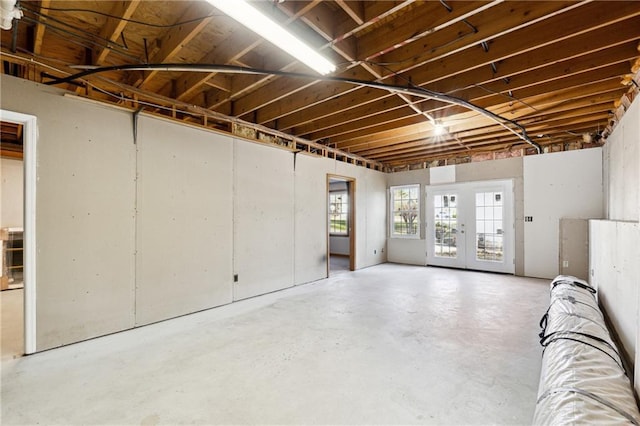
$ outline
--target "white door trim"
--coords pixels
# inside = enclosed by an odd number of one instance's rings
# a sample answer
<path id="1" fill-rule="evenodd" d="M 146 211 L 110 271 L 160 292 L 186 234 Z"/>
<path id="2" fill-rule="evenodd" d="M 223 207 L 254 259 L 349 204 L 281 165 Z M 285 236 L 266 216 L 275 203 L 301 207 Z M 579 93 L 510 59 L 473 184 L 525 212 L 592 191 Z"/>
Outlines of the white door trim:
<path id="1" fill-rule="evenodd" d="M 36 173 L 37 120 L 35 116 L 4 110 L 0 110 L 0 121 L 4 121 L 23 124 L 24 166 L 24 295 L 24 354 L 31 354 L 36 352 L 36 221 Z"/>

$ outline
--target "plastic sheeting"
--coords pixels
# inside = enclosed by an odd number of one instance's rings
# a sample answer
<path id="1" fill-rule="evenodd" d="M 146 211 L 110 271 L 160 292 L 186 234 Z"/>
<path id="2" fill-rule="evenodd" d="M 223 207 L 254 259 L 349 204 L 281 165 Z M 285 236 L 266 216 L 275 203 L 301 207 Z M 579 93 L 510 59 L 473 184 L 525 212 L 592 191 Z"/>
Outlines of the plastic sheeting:
<path id="1" fill-rule="evenodd" d="M 625 372 L 619 352 L 609 333 L 595 296 L 596 292 L 587 282 L 571 276 L 558 276 L 552 281 L 549 309 L 540 322 L 542 330 L 540 334 L 543 355 L 537 402 L 533 423 L 537 425 L 581 424 L 640 424 L 640 415 L 629 380 Z"/>

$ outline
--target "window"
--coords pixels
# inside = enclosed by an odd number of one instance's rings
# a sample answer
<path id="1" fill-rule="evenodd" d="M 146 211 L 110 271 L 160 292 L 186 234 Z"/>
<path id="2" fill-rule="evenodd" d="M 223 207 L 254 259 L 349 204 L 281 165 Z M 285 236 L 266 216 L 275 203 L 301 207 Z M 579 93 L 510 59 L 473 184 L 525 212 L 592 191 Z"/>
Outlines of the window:
<path id="1" fill-rule="evenodd" d="M 392 222 L 391 237 L 398 237 L 419 238 L 419 217 L 420 213 L 419 204 L 419 199 L 420 185 L 407 185 L 405 186 L 391 187 L 391 209 Z"/>
<path id="2" fill-rule="evenodd" d="M 331 235 L 339 235 L 344 236 L 348 235 L 349 226 L 348 221 L 349 214 L 348 209 L 348 195 L 346 191 L 342 191 L 338 192 L 330 192 L 329 197 L 329 230 Z"/>

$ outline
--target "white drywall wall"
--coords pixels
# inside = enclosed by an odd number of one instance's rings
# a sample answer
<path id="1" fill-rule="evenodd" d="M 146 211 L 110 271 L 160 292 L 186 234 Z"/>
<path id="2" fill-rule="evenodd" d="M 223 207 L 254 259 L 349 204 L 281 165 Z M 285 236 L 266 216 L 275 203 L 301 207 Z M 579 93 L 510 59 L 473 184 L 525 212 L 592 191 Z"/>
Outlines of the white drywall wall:
<path id="1" fill-rule="evenodd" d="M 604 189 L 607 221 L 590 221 L 590 263 L 591 281 L 598 286 L 600 301 L 609 316 L 626 353 L 635 364 L 635 390 L 640 394 L 640 352 L 637 347 L 640 337 L 640 290 L 640 234 L 638 221 L 640 216 L 640 101 L 637 96 L 605 143 L 603 151 Z"/>
<path id="2" fill-rule="evenodd" d="M 136 267 L 136 325 L 146 324 L 232 302 L 232 237 L 233 204 L 232 191 L 233 138 L 152 118 L 140 116 L 138 131 L 137 244 Z"/>
<path id="3" fill-rule="evenodd" d="M 365 208 L 366 218 L 366 249 L 365 264 L 369 266 L 387 261 L 388 248 L 386 242 L 387 214 L 386 189 L 386 175 L 365 169 L 365 182 L 366 186 L 365 190 L 366 202 Z"/>
<path id="4" fill-rule="evenodd" d="M 37 250 L 37 351 L 134 327 L 136 300 L 139 311 L 138 324 L 159 320 L 228 301 L 228 286 L 224 280 L 234 272 L 240 274 L 235 295 L 238 299 L 326 277 L 327 233 L 327 174 L 337 174 L 356 179 L 357 230 L 356 243 L 356 269 L 385 262 L 386 210 L 386 174 L 337 161 L 298 154 L 294 176 L 294 153 L 241 140 L 233 140 L 233 159 L 229 156 L 228 137 L 139 115 L 139 148 L 133 142 L 132 112 L 63 96 L 63 91 L 8 76 L 2 76 L 0 105 L 3 109 L 35 115 L 38 120 Z M 217 224 L 208 223 L 213 207 Z M 233 268 L 225 266 L 234 252 Z M 172 225 L 182 220 L 182 230 Z M 172 258 L 178 249 L 182 258 Z M 228 211 L 233 204 L 233 217 Z"/>
<path id="5" fill-rule="evenodd" d="M 607 140 L 604 147 L 606 192 L 607 217 L 612 220 L 625 220 L 636 221 L 640 220 L 640 101 L 636 98 Z"/>
<path id="6" fill-rule="evenodd" d="M 0 228 L 11 227 L 23 227 L 23 209 L 24 195 L 23 184 L 24 180 L 23 175 L 23 161 L 18 159 L 2 158 L 0 161 L 0 169 L 1 185 L 0 192 L 1 196 L 0 205 Z"/>
<path id="7" fill-rule="evenodd" d="M 1 108 L 36 115 L 38 122 L 36 240 L 38 254 L 36 269 L 37 283 L 36 341 L 38 351 L 134 327 L 135 177 L 135 147 L 133 143 L 131 114 L 112 108 L 63 97 L 61 91 L 3 75 Z"/>
<path id="8" fill-rule="evenodd" d="M 239 275 L 234 287 L 234 301 L 293 286 L 294 260 L 293 254 L 294 248 L 294 154 L 287 151 L 234 139 L 234 273 Z"/>
<path id="9" fill-rule="evenodd" d="M 299 284 L 327 277 L 327 202 L 327 175 L 337 175 L 342 178 L 355 179 L 355 202 L 356 206 L 355 235 L 356 269 L 372 266 L 386 261 L 385 239 L 386 235 L 386 192 L 385 185 L 386 177 L 384 173 L 329 159 L 300 154 L 296 157 L 295 184 L 295 283 Z"/>
<path id="10" fill-rule="evenodd" d="M 327 200 L 327 173 L 335 168 L 335 160 L 302 154 L 298 154 L 296 158 L 295 177 L 295 227 L 294 231 L 295 241 L 295 276 L 294 281 L 296 285 L 313 281 L 327 277 L 327 223 L 328 219 Z"/>
<path id="11" fill-rule="evenodd" d="M 390 224 L 387 224 L 386 234 L 388 235 L 387 242 L 388 251 L 387 258 L 389 262 L 424 266 L 427 262 L 426 257 L 425 222 L 426 201 L 424 196 L 425 192 L 425 187 L 430 184 L 430 173 L 429 169 L 422 169 L 418 170 L 392 173 L 386 175 L 387 187 L 416 184 L 420 184 L 420 208 L 419 225 L 420 239 L 402 238 L 390 238 Z M 387 204 L 387 215 L 389 212 L 389 204 Z M 389 197 L 389 191 L 387 191 L 387 197 Z"/>
<path id="12" fill-rule="evenodd" d="M 335 254 L 348 256 L 350 252 L 350 240 L 348 236 L 338 236 L 330 235 L 329 239 L 330 241 L 330 253 Z"/>
<path id="13" fill-rule="evenodd" d="M 386 178 L 384 173 L 342 162 L 336 161 L 334 174 L 355 179 L 355 214 L 356 218 L 355 229 L 356 234 L 355 249 L 355 268 L 359 269 L 381 263 L 386 261 L 386 252 L 381 252 L 386 246 Z"/>
<path id="14" fill-rule="evenodd" d="M 427 264 L 426 245 L 426 241 L 424 238 L 420 239 L 400 238 L 390 238 L 387 240 L 388 252 L 388 262 L 424 266 Z"/>
<path id="15" fill-rule="evenodd" d="M 558 262 L 559 250 L 559 219 L 564 218 L 598 219 L 603 217 L 602 148 L 597 148 L 530 156 L 524 157 L 524 215 L 533 217 L 533 221 L 524 223 L 524 253 L 525 257 L 524 272 L 526 276 L 550 279 L 559 274 Z"/>
<path id="16" fill-rule="evenodd" d="M 638 288 L 640 284 L 640 225 L 636 222 L 629 222 L 598 220 L 589 220 L 590 241 L 589 260 L 591 271 L 590 282 L 597 287 L 599 302 L 607 313 L 629 359 L 635 360 L 637 352 L 636 340 L 639 329 L 639 293 Z"/>

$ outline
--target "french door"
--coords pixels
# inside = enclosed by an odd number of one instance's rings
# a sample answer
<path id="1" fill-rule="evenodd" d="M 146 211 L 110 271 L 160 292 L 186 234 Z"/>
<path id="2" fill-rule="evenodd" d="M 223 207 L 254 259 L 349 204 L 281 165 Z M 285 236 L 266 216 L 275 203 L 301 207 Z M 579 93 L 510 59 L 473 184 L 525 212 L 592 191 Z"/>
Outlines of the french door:
<path id="1" fill-rule="evenodd" d="M 514 256 L 514 223 L 513 184 L 512 180 L 500 180 L 447 185 L 428 186 L 426 190 L 427 202 L 426 217 L 427 263 L 431 265 L 509 273 L 515 273 Z"/>

